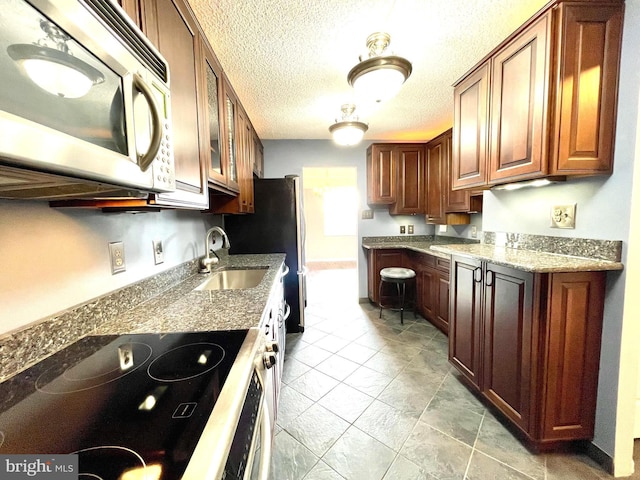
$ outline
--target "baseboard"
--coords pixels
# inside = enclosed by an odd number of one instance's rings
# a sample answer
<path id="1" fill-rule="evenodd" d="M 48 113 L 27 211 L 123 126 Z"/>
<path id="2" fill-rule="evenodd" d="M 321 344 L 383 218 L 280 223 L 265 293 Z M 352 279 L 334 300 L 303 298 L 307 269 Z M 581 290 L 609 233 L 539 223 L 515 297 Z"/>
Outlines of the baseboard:
<path id="1" fill-rule="evenodd" d="M 368 297 L 361 297 L 358 299 L 358 303 L 361 304 L 370 303 L 370 301 Z"/>
<path id="2" fill-rule="evenodd" d="M 613 458 L 597 446 L 591 442 L 585 441 L 583 445 L 585 453 L 592 459 L 596 462 L 601 465 L 604 470 L 608 473 L 612 475 L 614 474 L 614 463 Z"/>

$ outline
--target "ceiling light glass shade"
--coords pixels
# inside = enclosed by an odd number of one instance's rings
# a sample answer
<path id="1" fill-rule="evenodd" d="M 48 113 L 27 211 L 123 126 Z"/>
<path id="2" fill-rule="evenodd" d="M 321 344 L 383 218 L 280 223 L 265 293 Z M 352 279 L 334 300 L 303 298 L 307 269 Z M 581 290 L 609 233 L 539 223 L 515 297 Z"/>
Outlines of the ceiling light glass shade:
<path id="1" fill-rule="evenodd" d="M 347 146 L 357 145 L 362 139 L 368 128 L 368 124 L 358 121 L 357 117 L 352 114 L 355 110 L 355 106 L 351 104 L 346 104 L 342 106 L 343 115 L 341 121 L 336 120 L 334 124 L 329 127 L 329 132 L 333 135 L 333 139 L 338 145 Z"/>
<path id="2" fill-rule="evenodd" d="M 384 53 L 390 42 L 390 36 L 385 33 L 374 33 L 367 38 L 367 45 L 369 52 L 369 57 L 352 68 L 348 75 L 348 82 L 356 91 L 359 97 L 377 102 L 385 101 L 394 97 L 412 73 L 412 64 L 405 58 L 393 55 L 385 55 Z"/>

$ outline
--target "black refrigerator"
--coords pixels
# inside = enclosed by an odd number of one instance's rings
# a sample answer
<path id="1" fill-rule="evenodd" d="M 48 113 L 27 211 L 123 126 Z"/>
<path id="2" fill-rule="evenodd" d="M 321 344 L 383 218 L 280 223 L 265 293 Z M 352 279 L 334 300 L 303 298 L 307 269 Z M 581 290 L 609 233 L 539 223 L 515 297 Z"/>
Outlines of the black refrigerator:
<path id="1" fill-rule="evenodd" d="M 287 332 L 304 332 L 304 312 L 306 305 L 306 273 L 304 248 L 305 240 L 305 232 L 304 217 L 300 179 L 298 175 L 290 175 L 283 178 L 254 179 L 254 197 L 255 213 L 245 215 L 226 215 L 224 219 L 224 227 L 231 244 L 229 254 L 251 254 L 286 253 L 285 264 L 289 267 L 289 272 L 284 279 L 284 290 L 285 300 L 290 307 L 290 314 L 286 322 Z"/>

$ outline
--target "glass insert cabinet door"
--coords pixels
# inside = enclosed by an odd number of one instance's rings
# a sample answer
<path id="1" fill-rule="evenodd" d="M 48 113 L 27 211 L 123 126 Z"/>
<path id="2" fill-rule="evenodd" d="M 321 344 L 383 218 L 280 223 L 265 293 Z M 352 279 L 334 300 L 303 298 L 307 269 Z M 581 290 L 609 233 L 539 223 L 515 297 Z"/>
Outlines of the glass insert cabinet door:
<path id="1" fill-rule="evenodd" d="M 225 180 L 226 173 L 226 169 L 223 165 L 222 158 L 220 134 L 219 116 L 218 91 L 219 79 L 216 73 L 208 61 L 206 63 L 207 68 L 206 72 L 207 94 L 208 123 L 209 139 L 209 174 L 212 179 Z"/>
<path id="2" fill-rule="evenodd" d="M 237 144 L 236 133 L 236 114 L 237 116 L 235 98 L 231 97 L 228 92 L 225 95 L 226 109 L 227 113 L 226 117 L 227 139 L 229 151 L 229 180 L 234 183 L 238 184 L 238 173 L 236 145 Z"/>

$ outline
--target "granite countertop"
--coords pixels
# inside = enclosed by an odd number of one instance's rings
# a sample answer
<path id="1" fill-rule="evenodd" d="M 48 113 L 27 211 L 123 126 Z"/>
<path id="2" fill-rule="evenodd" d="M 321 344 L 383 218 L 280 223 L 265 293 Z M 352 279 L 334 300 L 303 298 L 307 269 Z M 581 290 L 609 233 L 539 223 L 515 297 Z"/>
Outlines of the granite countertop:
<path id="1" fill-rule="evenodd" d="M 419 236 L 417 237 L 363 237 L 361 247 L 367 250 L 374 249 L 395 249 L 402 248 L 447 259 L 451 256 L 447 253 L 439 252 L 430 248 L 435 245 L 466 244 L 477 244 L 479 241 L 449 237 L 435 236 Z"/>
<path id="2" fill-rule="evenodd" d="M 561 272 L 596 271 L 623 270 L 623 264 L 619 262 L 536 251 L 484 244 L 467 244 L 463 245 L 431 245 L 431 249 L 442 254 L 451 255 L 461 255 L 491 262 L 496 264 L 519 269 L 524 271 L 542 273 Z"/>
<path id="3" fill-rule="evenodd" d="M 195 274 L 136 307 L 99 326 L 94 334 L 161 333 L 192 331 L 205 331 L 235 329 L 247 329 L 259 325 L 273 286 L 279 278 L 279 274 L 285 258 L 285 254 L 224 255 L 218 264 L 212 265 L 212 274 Z M 256 287 L 247 289 L 219 290 L 193 290 L 214 273 L 223 269 L 255 268 L 268 267 L 264 277 Z"/>

